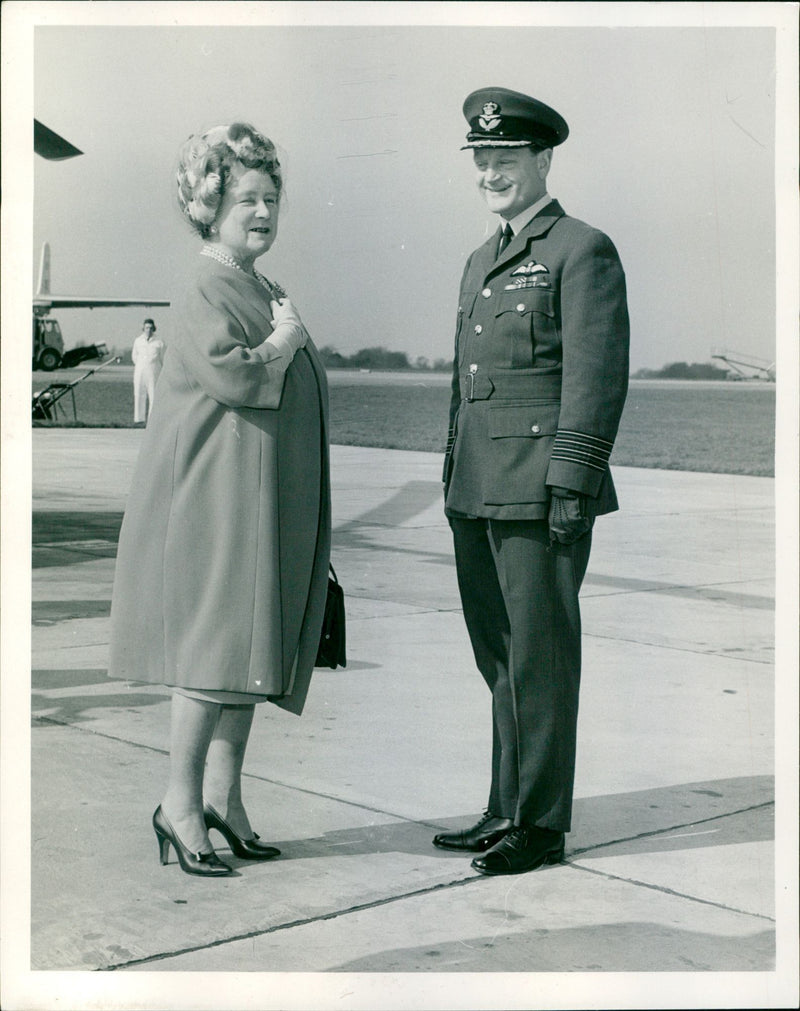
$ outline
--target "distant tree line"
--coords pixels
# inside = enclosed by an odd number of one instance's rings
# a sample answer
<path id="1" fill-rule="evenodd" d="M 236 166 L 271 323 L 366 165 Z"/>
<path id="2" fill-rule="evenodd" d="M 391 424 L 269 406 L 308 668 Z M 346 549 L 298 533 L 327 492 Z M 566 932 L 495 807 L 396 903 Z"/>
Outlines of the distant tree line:
<path id="1" fill-rule="evenodd" d="M 712 380 L 727 380 L 729 371 L 710 363 L 698 363 L 674 362 L 656 370 L 641 368 L 631 378 L 642 379 L 679 379 Z"/>
<path id="2" fill-rule="evenodd" d="M 424 356 L 419 356 L 411 360 L 406 352 L 392 351 L 382 347 L 375 347 L 362 349 L 350 355 L 343 355 L 331 346 L 326 346 L 318 350 L 326 369 L 345 369 L 387 371 L 414 370 L 438 372 L 450 372 L 452 368 L 452 360 L 440 358 L 431 360 Z M 132 364 L 131 347 L 118 352 L 114 346 L 107 344 L 110 356 L 120 356 L 121 360 L 120 364 L 128 365 Z"/>
<path id="3" fill-rule="evenodd" d="M 326 369 L 346 369 L 380 371 L 404 371 L 413 370 L 435 372 L 451 372 L 453 364 L 451 360 L 440 358 L 431 360 L 424 356 L 419 356 L 411 360 L 405 352 L 389 350 L 383 347 L 362 348 L 350 355 L 344 355 L 331 346 L 325 346 L 318 351 Z M 730 371 L 710 363 L 697 363 L 675 362 L 663 366 L 658 370 L 642 368 L 631 375 L 635 379 L 727 380 Z M 110 356 L 120 355 L 121 364 L 132 364 L 130 347 L 118 352 L 114 346 L 108 345 Z"/>
<path id="4" fill-rule="evenodd" d="M 405 352 L 392 351 L 382 347 L 374 347 L 361 349 L 350 355 L 343 355 L 331 346 L 325 346 L 318 351 L 325 367 L 329 369 L 351 369 L 385 371 L 412 370 L 429 371 L 451 371 L 453 361 L 439 358 L 432 361 L 424 356 L 418 356 L 412 362 Z"/>

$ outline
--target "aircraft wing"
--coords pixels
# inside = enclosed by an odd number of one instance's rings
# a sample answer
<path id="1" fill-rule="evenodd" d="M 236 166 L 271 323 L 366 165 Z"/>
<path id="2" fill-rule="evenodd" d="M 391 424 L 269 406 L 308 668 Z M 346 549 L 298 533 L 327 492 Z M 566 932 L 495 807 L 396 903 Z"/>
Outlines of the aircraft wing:
<path id="1" fill-rule="evenodd" d="M 45 294 L 34 296 L 32 302 L 34 310 L 39 309 L 64 308 L 82 307 L 86 308 L 124 306 L 170 306 L 170 301 L 165 299 L 145 298 L 102 297 Z"/>
<path id="2" fill-rule="evenodd" d="M 49 314 L 50 309 L 139 306 L 170 306 L 170 300 L 154 298 L 85 296 L 52 294 L 50 288 L 50 248 L 48 242 L 42 244 L 38 291 L 32 296 L 33 313 L 41 316 Z"/>
<path id="3" fill-rule="evenodd" d="M 63 160 L 83 154 L 83 152 L 34 118 L 34 149 L 37 154 L 49 160 Z"/>

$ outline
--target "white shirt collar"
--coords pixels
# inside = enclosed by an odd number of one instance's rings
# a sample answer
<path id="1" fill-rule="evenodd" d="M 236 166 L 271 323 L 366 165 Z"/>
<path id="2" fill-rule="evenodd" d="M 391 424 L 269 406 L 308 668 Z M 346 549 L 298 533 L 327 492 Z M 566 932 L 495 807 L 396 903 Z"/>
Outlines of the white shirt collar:
<path id="1" fill-rule="evenodd" d="M 546 192 L 540 199 L 506 223 L 510 224 L 515 236 L 529 223 L 538 212 L 554 199 Z"/>

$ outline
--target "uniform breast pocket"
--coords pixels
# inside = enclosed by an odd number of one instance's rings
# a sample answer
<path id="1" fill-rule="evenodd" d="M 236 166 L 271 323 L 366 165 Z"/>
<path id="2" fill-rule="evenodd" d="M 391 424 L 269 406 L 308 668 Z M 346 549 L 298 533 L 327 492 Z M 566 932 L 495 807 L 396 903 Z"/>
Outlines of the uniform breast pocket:
<path id="1" fill-rule="evenodd" d="M 555 291 L 548 289 L 531 287 L 504 291 L 500 294 L 495 312 L 497 329 L 510 343 L 511 356 L 509 364 L 513 367 L 534 367 L 544 348 L 551 347 L 556 330 Z"/>
<path id="2" fill-rule="evenodd" d="M 560 403 L 556 401 L 528 401 L 524 403 L 489 403 L 488 429 L 491 442 L 490 450 L 493 479 L 486 484 L 486 504 L 510 504 L 544 502 L 548 499 L 546 479 L 552 445 L 558 426 Z"/>

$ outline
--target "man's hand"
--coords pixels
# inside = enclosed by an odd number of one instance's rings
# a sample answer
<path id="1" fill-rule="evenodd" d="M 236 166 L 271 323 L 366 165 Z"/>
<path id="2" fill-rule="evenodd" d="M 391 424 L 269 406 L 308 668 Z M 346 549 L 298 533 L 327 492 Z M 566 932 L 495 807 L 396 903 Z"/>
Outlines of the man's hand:
<path id="1" fill-rule="evenodd" d="M 566 545 L 574 543 L 592 528 L 593 519 L 590 515 L 586 496 L 565 488 L 551 487 L 551 501 L 548 520 L 551 540 Z"/>

